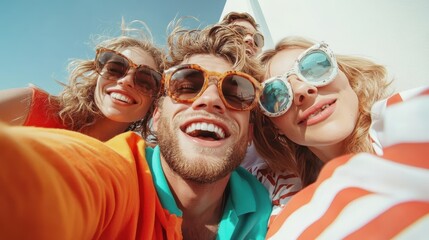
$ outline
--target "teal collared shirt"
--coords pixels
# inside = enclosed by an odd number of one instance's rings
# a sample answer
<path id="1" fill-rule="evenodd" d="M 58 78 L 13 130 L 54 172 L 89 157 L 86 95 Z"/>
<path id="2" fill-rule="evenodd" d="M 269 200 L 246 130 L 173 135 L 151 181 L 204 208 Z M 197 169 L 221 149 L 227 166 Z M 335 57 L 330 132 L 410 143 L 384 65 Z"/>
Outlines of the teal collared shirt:
<path id="1" fill-rule="evenodd" d="M 219 226 L 217 239 L 221 240 L 226 239 L 264 239 L 267 231 L 268 220 L 272 210 L 271 202 L 267 191 L 259 181 L 244 169 L 240 167 L 232 172 L 228 185 L 229 192 L 223 215 Z M 159 197 L 164 208 L 168 210 L 173 214 L 182 217 L 182 211 L 178 208 L 170 189 L 161 166 L 160 157 L 160 151 L 159 146 L 153 148 L 146 148 L 146 158 L 152 173 L 154 183 Z"/>

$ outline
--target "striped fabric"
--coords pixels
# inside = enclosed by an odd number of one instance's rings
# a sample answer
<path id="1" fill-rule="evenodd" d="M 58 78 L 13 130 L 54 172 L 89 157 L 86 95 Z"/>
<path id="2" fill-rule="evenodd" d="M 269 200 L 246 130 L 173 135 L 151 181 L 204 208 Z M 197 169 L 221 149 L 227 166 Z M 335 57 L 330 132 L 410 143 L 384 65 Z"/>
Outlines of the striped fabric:
<path id="1" fill-rule="evenodd" d="M 270 223 L 267 239 L 421 239 L 428 239 L 429 233 L 429 88 L 422 88 L 396 95 L 386 101 L 376 104 L 373 109 L 374 119 L 372 138 L 377 134 L 376 143 L 381 147 L 378 156 L 366 153 L 344 156 L 335 159 L 326 164 L 316 182 L 295 195 L 278 216 Z"/>
<path id="2" fill-rule="evenodd" d="M 259 155 L 256 151 L 254 145 L 250 145 L 247 150 L 246 156 L 241 166 L 245 168 L 261 182 L 268 191 L 272 202 L 273 207 L 270 219 L 273 219 L 283 208 L 288 202 L 292 196 L 302 189 L 301 181 L 299 177 L 289 172 L 285 171 L 273 171 L 269 168 L 267 164 Z"/>

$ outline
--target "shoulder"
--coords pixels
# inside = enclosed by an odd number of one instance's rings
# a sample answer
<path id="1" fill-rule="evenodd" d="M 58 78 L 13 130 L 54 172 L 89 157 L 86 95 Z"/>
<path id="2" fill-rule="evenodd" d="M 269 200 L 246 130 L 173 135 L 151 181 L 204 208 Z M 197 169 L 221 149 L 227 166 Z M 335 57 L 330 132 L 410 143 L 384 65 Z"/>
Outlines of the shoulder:
<path id="1" fill-rule="evenodd" d="M 421 152 L 415 156 L 405 157 L 398 154 L 404 146 L 397 145 L 387 148 L 383 158 L 366 153 L 341 157 L 333 160 L 325 166 L 316 182 L 295 195 L 289 203 L 270 225 L 268 235 L 269 239 L 296 239 L 300 238 L 309 239 L 323 238 L 330 239 L 342 239 L 350 237 L 358 239 L 364 239 L 368 237 L 396 236 L 402 232 L 406 232 L 418 226 L 420 218 L 429 213 L 429 202 L 427 196 L 427 183 L 429 179 L 429 163 L 423 158 L 429 154 L 429 143 L 419 149 L 408 149 Z M 381 222 L 385 226 L 382 231 L 373 231 L 378 228 Z M 404 218 L 403 212 L 407 212 L 408 217 Z"/>
<path id="2" fill-rule="evenodd" d="M 371 139 L 373 140 L 375 149 L 378 155 L 383 155 L 383 148 L 390 145 L 392 141 L 396 142 L 405 140 L 409 141 L 413 137 L 416 141 L 428 132 L 421 131 L 421 128 L 427 125 L 425 122 L 429 121 L 429 86 L 425 87 L 416 88 L 401 92 L 393 95 L 387 99 L 378 102 L 372 107 L 371 116 L 372 123 L 369 131 Z"/>
<path id="3" fill-rule="evenodd" d="M 128 156 L 132 155 L 137 154 L 142 151 L 144 151 L 146 143 L 142 137 L 136 133 L 132 131 L 128 131 L 118 135 L 107 141 L 106 140 L 106 145 L 113 149 L 122 155 Z"/>
<path id="4" fill-rule="evenodd" d="M 270 199 L 267 191 L 256 178 L 243 168 L 241 166 L 232 172 L 229 184 L 229 195 L 227 205 L 227 209 L 228 217 L 223 219 L 228 219 L 228 224 L 234 224 L 234 233 L 231 239 L 264 239 L 267 230 L 267 226 L 272 207 Z M 224 226 L 221 223 L 221 228 Z"/>
<path id="5" fill-rule="evenodd" d="M 242 167 L 238 167 L 231 175 L 230 184 L 230 189 L 236 194 L 238 193 L 240 197 L 247 196 L 245 197 L 249 199 L 246 201 L 250 201 L 254 198 L 256 206 L 263 208 L 262 211 L 268 210 L 271 211 L 271 202 L 266 188 L 250 173 Z"/>
<path id="6" fill-rule="evenodd" d="M 288 202 L 292 196 L 302 189 L 302 184 L 300 178 L 294 174 L 290 172 L 286 171 L 274 171 L 270 169 L 268 165 L 259 155 L 256 151 L 252 144 L 248 149 L 245 160 L 242 165 L 248 171 L 266 188 L 272 201 L 273 209 L 272 215 L 276 215 L 282 208 Z"/>

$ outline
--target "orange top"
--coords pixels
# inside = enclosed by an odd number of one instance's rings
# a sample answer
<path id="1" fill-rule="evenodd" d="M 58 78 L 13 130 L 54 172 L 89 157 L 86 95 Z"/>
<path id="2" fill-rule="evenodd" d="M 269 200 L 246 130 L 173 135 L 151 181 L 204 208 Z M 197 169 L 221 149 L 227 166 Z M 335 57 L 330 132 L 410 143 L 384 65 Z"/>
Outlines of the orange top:
<path id="1" fill-rule="evenodd" d="M 48 93 L 38 88 L 32 87 L 31 89 L 33 90 L 30 108 L 26 121 L 24 122 L 24 126 L 32 126 L 50 128 L 56 128 L 67 129 L 67 127 L 63 125 L 61 119 L 56 114 L 59 112 L 52 109 L 53 103 L 50 102 L 49 95 Z"/>

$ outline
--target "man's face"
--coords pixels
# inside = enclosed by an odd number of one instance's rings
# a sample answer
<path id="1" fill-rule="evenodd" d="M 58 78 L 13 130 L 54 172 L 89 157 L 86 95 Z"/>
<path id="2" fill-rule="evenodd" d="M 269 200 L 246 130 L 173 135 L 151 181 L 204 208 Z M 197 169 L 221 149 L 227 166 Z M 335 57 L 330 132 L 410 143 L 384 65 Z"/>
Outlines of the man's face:
<path id="1" fill-rule="evenodd" d="M 246 42 L 247 46 L 247 51 L 248 55 L 252 56 L 256 56 L 261 52 L 262 48 L 262 46 L 258 46 L 255 43 L 253 36 L 256 32 L 258 32 L 252 24 L 245 20 L 238 19 L 231 23 L 234 25 L 238 25 L 243 27 L 247 30 L 247 34 L 245 35 L 244 40 Z"/>
<path id="2" fill-rule="evenodd" d="M 211 83 L 201 96 L 191 103 L 177 103 L 168 96 L 161 99 L 160 107 L 155 110 L 154 125 L 158 138 L 161 151 L 161 158 L 164 163 L 163 167 L 168 168 L 166 172 L 170 170 L 182 178 L 199 183 L 211 183 L 227 176 L 240 164 L 245 155 L 251 127 L 249 123 L 250 111 L 237 111 L 226 108 L 219 95 L 216 84 Z M 181 63 L 186 64 L 197 64 L 209 71 L 213 71 L 222 73 L 232 69 L 232 65 L 222 58 L 205 54 L 203 55 L 194 55 Z"/>

